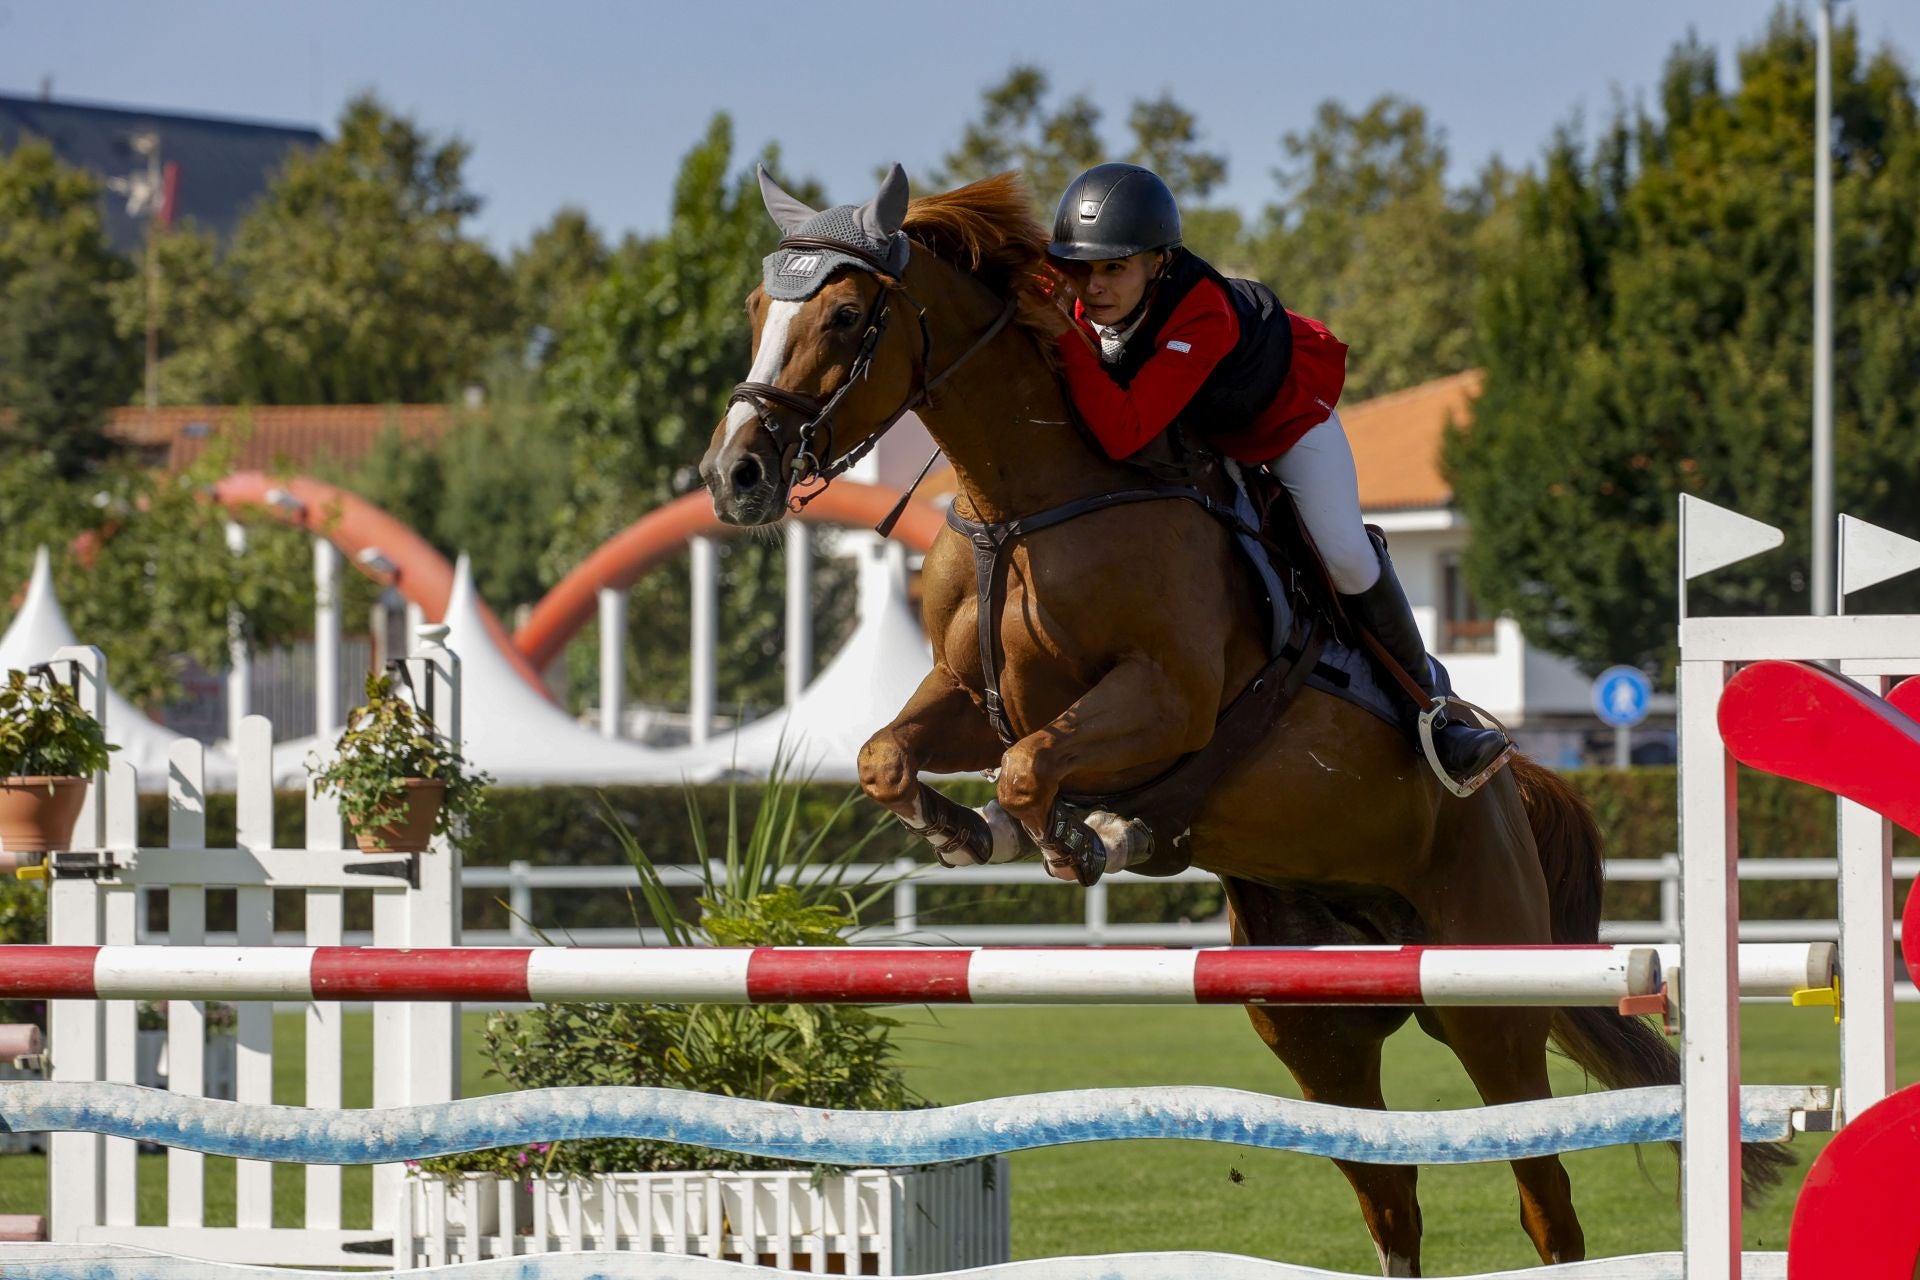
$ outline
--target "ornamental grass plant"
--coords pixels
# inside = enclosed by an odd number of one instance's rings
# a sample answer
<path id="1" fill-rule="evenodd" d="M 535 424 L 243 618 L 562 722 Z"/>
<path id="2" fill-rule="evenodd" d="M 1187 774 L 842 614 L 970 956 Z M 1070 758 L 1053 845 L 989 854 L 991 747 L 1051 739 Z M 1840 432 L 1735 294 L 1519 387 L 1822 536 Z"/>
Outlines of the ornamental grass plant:
<path id="1" fill-rule="evenodd" d="M 891 1036 L 899 1021 L 859 1006 L 691 1004 L 552 1004 L 489 1015 L 482 1035 L 489 1076 L 514 1090 L 574 1086 L 646 1086 L 833 1110 L 898 1110 L 927 1105 L 907 1084 Z M 868 909 L 889 901 L 896 877 L 856 869 L 893 824 L 884 813 L 853 837 L 829 844 L 859 793 L 851 790 L 827 820 L 811 830 L 801 822 L 808 779 L 794 777 L 792 753 L 783 748 L 766 782 L 728 784 L 724 844 L 710 849 L 697 790 L 685 791 L 701 883 L 692 901 L 668 885 L 648 852 L 605 801 L 603 817 L 639 876 L 640 892 L 630 905 L 636 927 L 657 929 L 671 946 L 846 946 Z M 789 1169 L 806 1165 L 684 1145 L 623 1139 L 586 1139 L 436 1158 L 419 1165 L 428 1174 L 487 1172 L 512 1178 L 671 1170 Z M 743 790 L 759 790 L 750 825 L 742 824 Z"/>

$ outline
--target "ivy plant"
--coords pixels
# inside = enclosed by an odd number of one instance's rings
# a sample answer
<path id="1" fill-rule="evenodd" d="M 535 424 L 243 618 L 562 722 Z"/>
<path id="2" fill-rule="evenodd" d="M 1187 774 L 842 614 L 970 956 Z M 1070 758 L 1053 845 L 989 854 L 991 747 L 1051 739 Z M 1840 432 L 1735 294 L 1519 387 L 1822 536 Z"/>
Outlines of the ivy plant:
<path id="1" fill-rule="evenodd" d="M 330 761 L 309 760 L 308 771 L 320 793 L 338 795 L 340 812 L 354 831 L 372 831 L 404 821 L 406 814 L 404 779 L 430 779 L 445 782 L 445 795 L 433 829 L 436 835 L 450 834 L 456 821 L 470 821 L 484 812 L 489 775 L 473 769 L 458 752 L 441 741 L 431 722 L 388 673 L 369 673 L 365 687 L 365 703 L 351 711 Z"/>
<path id="2" fill-rule="evenodd" d="M 15 671 L 9 672 L 5 686 L 0 689 L 0 776 L 88 777 L 106 768 L 115 745 L 107 743 L 102 725 L 80 705 L 72 690 L 43 672 Z"/>

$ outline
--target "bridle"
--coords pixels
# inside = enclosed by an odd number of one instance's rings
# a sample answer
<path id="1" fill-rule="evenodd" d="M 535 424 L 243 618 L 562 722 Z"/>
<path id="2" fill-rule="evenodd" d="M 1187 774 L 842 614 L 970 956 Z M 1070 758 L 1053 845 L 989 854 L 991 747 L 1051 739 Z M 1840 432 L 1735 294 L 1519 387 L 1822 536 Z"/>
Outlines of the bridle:
<path id="1" fill-rule="evenodd" d="M 782 457 L 795 449 L 787 477 L 790 508 L 797 512 L 824 491 L 826 485 L 857 463 L 907 412 L 928 401 L 935 390 L 982 349 L 1012 320 L 1018 306 L 1010 299 L 995 320 L 947 367 L 929 378 L 932 344 L 926 312 L 883 258 L 861 246 L 821 236 L 792 236 L 781 239 L 775 250 L 814 249 L 849 255 L 879 278 L 879 288 L 866 313 L 864 329 L 854 358 L 842 382 L 824 400 L 764 382 L 737 383 L 726 403 L 747 403 Z M 842 400 L 855 384 L 867 376 L 879 341 L 888 324 L 896 290 L 912 305 L 920 332 L 920 352 L 915 364 L 914 387 L 900 405 L 869 435 L 842 455 L 835 457 L 833 422 Z M 775 405 L 794 411 L 807 419 L 795 430 L 789 430 L 772 412 Z M 821 480 L 820 486 L 801 496 L 794 488 L 809 479 Z"/>

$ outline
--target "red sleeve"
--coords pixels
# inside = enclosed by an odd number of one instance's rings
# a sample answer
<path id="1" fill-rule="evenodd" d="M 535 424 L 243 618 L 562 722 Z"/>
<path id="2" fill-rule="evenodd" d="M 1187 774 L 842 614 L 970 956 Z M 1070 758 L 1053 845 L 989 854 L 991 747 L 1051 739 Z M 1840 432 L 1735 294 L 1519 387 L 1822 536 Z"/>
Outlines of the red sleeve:
<path id="1" fill-rule="evenodd" d="M 1145 361 L 1126 388 L 1111 379 L 1099 357 L 1076 332 L 1064 333 L 1057 342 L 1075 409 L 1112 459 L 1127 458 L 1163 432 L 1186 406 L 1220 360 L 1232 350 L 1238 339 L 1238 323 L 1222 290 L 1211 281 L 1202 281 L 1181 301 L 1156 338 L 1158 347 Z"/>

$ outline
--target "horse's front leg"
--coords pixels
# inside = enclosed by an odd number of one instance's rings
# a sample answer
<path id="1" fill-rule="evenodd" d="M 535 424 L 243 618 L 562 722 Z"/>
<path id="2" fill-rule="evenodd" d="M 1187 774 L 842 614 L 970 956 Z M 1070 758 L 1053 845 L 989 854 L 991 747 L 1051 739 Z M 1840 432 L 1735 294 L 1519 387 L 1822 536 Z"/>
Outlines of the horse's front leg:
<path id="1" fill-rule="evenodd" d="M 944 865 L 972 865 L 1013 860 L 1023 850 L 1019 825 L 995 801 L 978 811 L 966 808 L 918 780 L 921 772 L 951 773 L 987 770 L 997 764 L 1003 747 L 987 716 L 947 667 L 937 663 L 893 722 L 870 738 L 862 747 L 858 762 L 861 785 L 868 796 L 897 815 L 905 825 L 926 839 Z"/>
<path id="2" fill-rule="evenodd" d="M 1050 875 L 1087 885 L 1146 852 L 1135 847 L 1140 837 L 1116 817 L 1103 829 L 1070 833 L 1065 840 L 1049 827 L 1058 793 L 1070 780 L 1081 786 L 1159 762 L 1171 760 L 1205 745 L 1213 730 L 1219 681 L 1200 669 L 1187 681 L 1176 680 L 1161 663 L 1138 654 L 1124 659 L 1055 720 L 1005 750 L 998 785 L 998 801 L 1042 847 Z"/>

